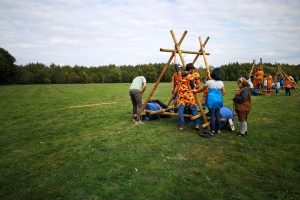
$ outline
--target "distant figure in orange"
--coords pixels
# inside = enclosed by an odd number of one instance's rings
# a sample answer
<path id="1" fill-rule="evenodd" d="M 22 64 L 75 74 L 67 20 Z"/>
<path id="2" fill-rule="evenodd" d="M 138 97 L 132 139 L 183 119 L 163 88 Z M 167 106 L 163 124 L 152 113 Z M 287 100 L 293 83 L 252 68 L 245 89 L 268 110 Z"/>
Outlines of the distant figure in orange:
<path id="1" fill-rule="evenodd" d="M 292 80 L 291 79 L 287 74 L 284 81 L 285 95 L 287 96 L 291 96 L 291 94 L 290 90 L 292 86 Z"/>
<path id="2" fill-rule="evenodd" d="M 253 81 L 252 79 L 253 83 L 253 86 L 254 88 L 258 88 L 259 87 L 259 83 L 256 75 L 257 69 L 254 69 L 253 74 Z"/>
<path id="3" fill-rule="evenodd" d="M 257 70 L 255 75 L 257 79 L 258 83 L 258 88 L 262 88 L 263 87 L 264 79 L 264 73 L 262 68 L 260 66 Z"/>
<path id="4" fill-rule="evenodd" d="M 267 93 L 271 94 L 271 90 L 273 85 L 273 79 L 271 74 L 270 73 L 267 77 Z"/>

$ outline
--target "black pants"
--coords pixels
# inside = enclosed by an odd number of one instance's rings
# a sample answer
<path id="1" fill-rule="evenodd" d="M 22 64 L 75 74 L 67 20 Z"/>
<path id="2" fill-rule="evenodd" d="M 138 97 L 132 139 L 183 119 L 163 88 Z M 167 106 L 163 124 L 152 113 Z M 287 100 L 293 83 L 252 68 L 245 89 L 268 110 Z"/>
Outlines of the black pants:
<path id="1" fill-rule="evenodd" d="M 286 91 L 285 95 L 288 96 L 286 95 L 290 96 L 291 95 L 290 90 L 291 89 L 286 87 L 285 90 Z"/>
<path id="2" fill-rule="evenodd" d="M 137 120 L 135 121 L 139 121 L 141 120 L 141 116 L 140 116 L 142 109 L 141 111 L 142 107 L 142 96 L 141 91 L 134 89 L 130 90 L 129 92 L 131 99 L 133 107 L 133 119 Z"/>

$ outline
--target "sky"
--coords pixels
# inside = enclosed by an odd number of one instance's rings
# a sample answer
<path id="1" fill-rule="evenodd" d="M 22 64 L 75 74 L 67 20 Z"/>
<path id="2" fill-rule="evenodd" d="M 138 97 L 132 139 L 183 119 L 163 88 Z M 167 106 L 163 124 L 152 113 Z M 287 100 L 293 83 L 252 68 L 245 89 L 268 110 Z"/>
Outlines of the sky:
<path id="1" fill-rule="evenodd" d="M 160 52 L 160 48 L 173 49 L 174 45 L 170 30 L 174 31 L 177 40 L 179 40 L 184 31 L 188 32 L 180 47 L 183 50 L 198 51 L 200 47 L 198 38 L 210 37 L 205 49 L 210 54 L 207 58 L 209 64 L 215 67 L 232 62 L 252 62 L 253 58 L 258 62 L 261 57 L 264 62 L 277 63 L 300 64 L 300 0 L 294 0 L 144 0 L 9 0 L 0 0 L 0 46 L 12 54 L 16 59 L 16 64 L 22 65 L 39 62 L 48 65 L 52 63 L 62 65 L 100 66 L 109 64 L 122 65 L 131 65 L 167 62 L 171 53 L 165 52 Z M 195 55 L 183 54 L 186 63 L 191 62 Z M 203 58 L 199 58 L 196 63 L 196 67 L 204 67 Z M 178 55 L 175 62 L 180 63 Z"/>

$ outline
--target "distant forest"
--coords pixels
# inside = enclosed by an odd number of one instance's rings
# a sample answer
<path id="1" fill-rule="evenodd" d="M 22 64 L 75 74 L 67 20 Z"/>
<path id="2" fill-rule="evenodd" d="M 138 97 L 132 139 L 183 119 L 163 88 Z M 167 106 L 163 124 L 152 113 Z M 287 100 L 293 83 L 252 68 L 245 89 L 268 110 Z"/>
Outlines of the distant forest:
<path id="1" fill-rule="evenodd" d="M 53 84 L 76 83 L 127 83 L 131 82 L 133 78 L 139 75 L 145 76 L 148 82 L 155 82 L 159 76 L 166 63 L 153 63 L 137 65 L 123 65 L 117 66 L 113 64 L 109 65 L 93 67 L 60 65 L 52 64 L 50 66 L 40 63 L 30 63 L 26 65 L 15 65 L 16 59 L 6 50 L 0 47 L 0 84 L 48 84 L 53 83 Z M 252 63 L 242 63 L 234 62 L 220 66 L 223 81 L 234 81 L 242 76 L 247 77 L 252 67 Z M 263 68 L 265 72 L 275 75 L 277 71 L 277 66 L 279 66 L 288 74 L 293 76 L 296 82 L 300 76 L 300 64 L 296 65 L 283 64 L 277 63 L 273 64 L 269 63 L 263 63 Z M 175 69 L 174 65 L 172 64 L 162 80 L 162 82 L 170 82 Z M 198 68 L 197 70 L 200 74 L 202 78 L 205 78 L 205 68 Z"/>

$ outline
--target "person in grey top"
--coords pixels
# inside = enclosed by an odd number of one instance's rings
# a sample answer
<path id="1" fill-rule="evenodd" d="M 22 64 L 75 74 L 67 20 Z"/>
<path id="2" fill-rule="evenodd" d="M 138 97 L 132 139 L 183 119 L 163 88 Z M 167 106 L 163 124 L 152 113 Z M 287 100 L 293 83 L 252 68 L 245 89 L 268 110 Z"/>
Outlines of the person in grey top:
<path id="1" fill-rule="evenodd" d="M 144 76 L 138 76 L 134 78 L 131 84 L 129 91 L 129 95 L 130 95 L 133 107 L 133 121 L 136 125 L 145 124 L 141 121 L 142 103 L 142 96 L 146 89 L 146 80 Z"/>

